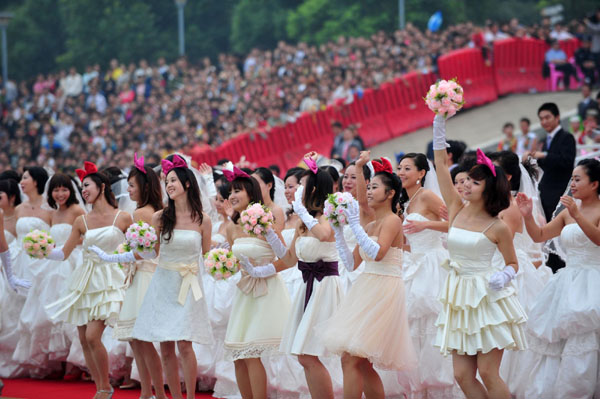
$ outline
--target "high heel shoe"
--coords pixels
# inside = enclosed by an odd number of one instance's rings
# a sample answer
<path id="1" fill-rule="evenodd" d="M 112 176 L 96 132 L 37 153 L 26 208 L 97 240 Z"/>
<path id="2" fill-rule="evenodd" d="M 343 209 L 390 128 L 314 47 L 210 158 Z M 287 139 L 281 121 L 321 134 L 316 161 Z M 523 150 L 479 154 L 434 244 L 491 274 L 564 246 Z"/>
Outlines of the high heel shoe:
<path id="1" fill-rule="evenodd" d="M 110 390 L 97 390 L 96 395 L 96 396 L 99 394 L 104 394 L 108 393 L 110 395 L 103 399 L 112 399 L 114 393 L 114 389 L 112 386 Z"/>

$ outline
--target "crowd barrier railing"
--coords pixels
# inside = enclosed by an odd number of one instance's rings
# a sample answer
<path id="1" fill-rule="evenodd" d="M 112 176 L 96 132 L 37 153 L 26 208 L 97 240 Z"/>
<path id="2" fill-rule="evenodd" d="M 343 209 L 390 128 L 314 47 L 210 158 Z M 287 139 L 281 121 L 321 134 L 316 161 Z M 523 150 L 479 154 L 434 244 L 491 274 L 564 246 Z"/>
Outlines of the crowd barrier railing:
<path id="1" fill-rule="evenodd" d="M 297 165 L 302 155 L 312 150 L 328 156 L 334 140 L 331 124 L 337 120 L 345 127 L 352 124 L 358 125 L 358 132 L 369 147 L 429 125 L 433 117 L 423 100 L 429 88 L 436 80 L 457 78 L 465 90 L 465 108 L 474 107 L 494 101 L 501 95 L 526 92 L 543 92 L 549 89 L 547 81 L 542 75 L 544 56 L 549 47 L 544 41 L 527 38 L 521 39 L 512 38 L 494 42 L 494 51 L 485 58 L 479 48 L 465 48 L 450 52 L 438 58 L 438 74 L 411 72 L 383 84 L 377 89 L 369 88 L 354 96 L 353 101 L 347 104 L 341 101 L 316 112 L 304 113 L 293 122 L 280 126 L 241 133 L 214 149 L 205 145 L 196 145 L 188 152 L 196 163 L 206 162 L 213 165 L 220 159 L 226 158 L 236 162 L 243 156 L 249 161 L 263 165 L 278 164 L 282 170 Z M 579 40 L 561 41 L 561 47 L 570 59 L 579 46 Z"/>

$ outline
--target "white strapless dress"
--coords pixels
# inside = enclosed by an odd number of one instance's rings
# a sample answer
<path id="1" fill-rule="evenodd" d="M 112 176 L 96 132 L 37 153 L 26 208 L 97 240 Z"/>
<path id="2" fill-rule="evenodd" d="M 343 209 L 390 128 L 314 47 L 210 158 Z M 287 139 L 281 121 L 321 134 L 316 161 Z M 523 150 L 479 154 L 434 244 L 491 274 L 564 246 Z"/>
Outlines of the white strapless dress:
<path id="1" fill-rule="evenodd" d="M 38 368 L 33 373 L 39 378 L 61 366 L 55 363 L 50 364 L 51 361 L 64 361 L 67 357 L 73 336 L 73 326 L 67 325 L 60 320 L 53 320 L 50 313 L 45 309 L 45 304 L 53 303 L 60 298 L 66 288 L 66 284 L 76 265 L 82 262 L 81 250 L 77 247 L 67 260 L 60 262 L 45 260 L 45 264 L 36 275 L 24 306 L 21 312 L 18 328 L 20 338 L 13 355 L 13 359 L 32 368 Z M 63 223 L 52 225 L 49 232 L 58 247 L 64 245 L 70 234 L 73 227 L 69 224 Z"/>
<path id="2" fill-rule="evenodd" d="M 398 379 L 400 384 L 409 390 L 408 398 L 421 399 L 436 399 L 465 398 L 454 378 L 452 359 L 441 355 L 439 350 L 434 347 L 437 330 L 435 323 L 438 315 L 442 309 L 442 305 L 438 298 L 448 273 L 441 265 L 449 257 L 448 252 L 443 245 L 444 233 L 428 229 L 412 234 L 405 234 L 410 246 L 410 252 L 404 252 L 403 265 L 403 277 L 406 289 L 406 296 L 407 310 L 412 341 L 418 358 L 418 368 L 413 371 L 398 373 Z M 408 221 L 429 221 L 419 213 L 411 213 L 406 216 L 404 223 Z"/>
<path id="3" fill-rule="evenodd" d="M 248 358 L 258 358 L 264 355 L 279 353 L 279 348 L 285 324 L 289 316 L 291 307 L 289 295 L 283 280 L 279 274 L 264 279 L 252 278 L 243 272 L 235 295 L 225 338 L 226 359 L 234 360 Z M 247 256 L 253 264 L 260 265 L 272 262 L 275 256 L 271 248 L 267 242 L 258 238 L 250 237 L 243 237 L 235 240 L 232 250 L 238 259 L 241 255 Z"/>
<path id="4" fill-rule="evenodd" d="M 566 251 L 566 266 L 553 275 L 537 298 L 530 311 L 527 328 L 530 338 L 532 351 L 537 355 L 519 366 L 527 376 L 514 393 L 519 398 L 579 399 L 597 397 L 600 393 L 600 290 L 600 247 L 592 243 L 577 224 L 569 224 L 563 228 L 560 238 Z"/>
<path id="5" fill-rule="evenodd" d="M 3 268 L 0 278 L 0 378 L 10 378 L 23 377 L 27 375 L 27 370 L 19 363 L 12 359 L 13 352 L 19 340 L 19 335 L 17 329 L 20 314 L 26 299 L 22 291 L 16 292 L 11 289 L 8 283 L 6 275 Z M 4 231 L 11 255 L 11 259 L 14 271 L 19 254 L 22 250 L 22 245 L 13 234 L 6 230 Z M 32 218 L 34 220 L 36 219 L 43 223 L 42 219 Z"/>
<path id="6" fill-rule="evenodd" d="M 132 337 L 139 340 L 151 342 L 182 341 L 188 341 L 209 345 L 213 344 L 213 336 L 208 313 L 207 304 L 202 292 L 202 283 L 199 268 L 203 268 L 202 247 L 202 237 L 200 233 L 190 230 L 175 229 L 170 241 L 161 243 L 160 255 L 157 268 L 153 276 L 142 304 L 132 332 Z"/>

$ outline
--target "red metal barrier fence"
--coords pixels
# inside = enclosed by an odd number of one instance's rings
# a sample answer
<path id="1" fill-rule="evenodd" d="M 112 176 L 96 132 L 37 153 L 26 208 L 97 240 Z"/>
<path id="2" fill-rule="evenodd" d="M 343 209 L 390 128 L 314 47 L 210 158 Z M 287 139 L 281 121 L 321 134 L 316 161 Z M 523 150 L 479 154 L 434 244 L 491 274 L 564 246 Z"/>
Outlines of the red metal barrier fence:
<path id="1" fill-rule="evenodd" d="M 301 115 L 295 122 L 272 128 L 261 133 L 244 133 L 234 137 L 215 149 L 205 146 L 196 146 L 189 152 L 193 160 L 199 163 L 204 162 L 214 165 L 218 159 L 226 158 L 236 162 L 244 155 L 248 161 L 263 165 L 278 164 L 283 170 L 295 166 L 302 155 L 311 150 L 328 155 L 333 143 L 332 121 L 340 121 L 344 127 L 356 123 L 360 124 L 359 133 L 368 147 L 429 125 L 433 115 L 427 108 L 423 100 L 429 88 L 438 78 L 445 79 L 457 78 L 465 90 L 466 108 L 477 106 L 494 101 L 501 95 L 515 93 L 547 90 L 547 82 L 542 76 L 542 66 L 548 46 L 544 41 L 529 38 L 523 39 L 511 38 L 494 43 L 493 62 L 486 64 L 480 49 L 468 48 L 453 51 L 438 58 L 439 75 L 412 72 L 383 85 L 378 89 L 366 89 L 360 98 L 357 94 L 351 104 L 331 105 L 321 111 Z M 561 46 L 570 59 L 580 43 L 576 40 L 562 41 Z"/>

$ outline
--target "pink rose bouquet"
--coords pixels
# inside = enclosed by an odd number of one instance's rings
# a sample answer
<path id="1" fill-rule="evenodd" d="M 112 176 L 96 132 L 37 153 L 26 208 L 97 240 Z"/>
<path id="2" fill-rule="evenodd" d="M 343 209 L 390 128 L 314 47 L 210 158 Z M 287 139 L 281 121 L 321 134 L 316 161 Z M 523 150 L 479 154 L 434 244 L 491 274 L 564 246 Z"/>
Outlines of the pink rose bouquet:
<path id="1" fill-rule="evenodd" d="M 258 236 L 265 235 L 268 228 L 273 224 L 274 219 L 270 210 L 266 207 L 258 203 L 254 203 L 249 205 L 247 209 L 241 212 L 240 216 L 240 220 L 243 231 L 248 234 L 254 236 Z"/>
<path id="2" fill-rule="evenodd" d="M 327 199 L 324 205 L 324 214 L 327 220 L 331 223 L 336 226 L 342 226 L 347 224 L 347 218 L 344 209 L 347 209 L 348 205 L 352 200 L 353 198 L 351 194 L 347 192 L 336 192 L 328 195 Z"/>
<path id="3" fill-rule="evenodd" d="M 233 254 L 232 251 L 222 248 L 215 248 L 204 255 L 205 259 L 204 263 L 207 273 L 217 280 L 226 280 L 239 271 L 239 263 L 237 259 Z"/>
<path id="4" fill-rule="evenodd" d="M 131 250 L 131 248 L 127 242 L 126 242 L 118 245 L 117 249 L 114 252 L 114 254 L 121 254 L 132 251 Z M 123 265 L 120 263 L 118 263 L 119 267 L 123 269 Z"/>
<path id="5" fill-rule="evenodd" d="M 462 108 L 465 103 L 464 98 L 464 92 L 462 87 L 457 83 L 456 78 L 448 81 L 444 80 L 441 80 L 430 86 L 430 90 L 429 91 L 424 99 L 430 110 L 437 114 L 440 114 L 447 118 L 454 115 Z"/>
<path id="6" fill-rule="evenodd" d="M 126 240 L 129 250 L 141 252 L 153 251 L 158 239 L 155 229 L 150 225 L 142 221 L 138 221 L 129 226 L 125 234 Z"/>
<path id="7" fill-rule="evenodd" d="M 51 236 L 45 231 L 39 230 L 37 229 L 32 231 L 25 236 L 23 240 L 23 247 L 28 255 L 33 258 L 41 259 L 46 258 L 51 251 L 56 247 L 55 242 Z"/>

